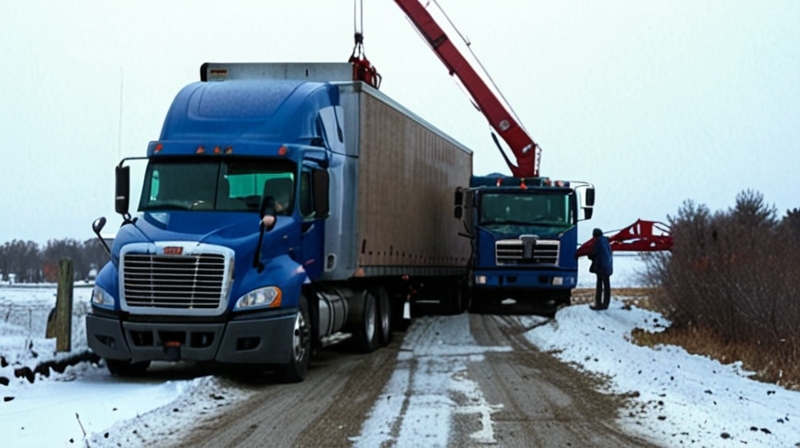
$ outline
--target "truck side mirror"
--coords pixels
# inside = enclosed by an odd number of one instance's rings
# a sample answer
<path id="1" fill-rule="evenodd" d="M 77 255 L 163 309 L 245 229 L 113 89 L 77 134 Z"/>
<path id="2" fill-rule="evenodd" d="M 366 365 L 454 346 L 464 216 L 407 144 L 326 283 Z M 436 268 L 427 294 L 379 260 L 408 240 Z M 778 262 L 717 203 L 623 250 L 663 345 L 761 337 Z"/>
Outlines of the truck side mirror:
<path id="1" fill-rule="evenodd" d="M 329 174 L 327 170 L 323 169 L 314 169 L 312 173 L 313 175 L 313 195 L 315 214 L 316 218 L 324 218 L 328 217 L 330 213 L 329 194 Z"/>
<path id="2" fill-rule="evenodd" d="M 262 197 L 259 209 L 260 216 L 262 219 L 266 216 L 275 216 L 276 214 L 275 205 L 275 201 L 273 197 L 268 195 L 261 196 Z"/>
<path id="3" fill-rule="evenodd" d="M 585 197 L 586 207 L 590 208 L 594 206 L 595 200 L 595 189 L 593 188 L 587 188 L 585 192 Z"/>
<path id="4" fill-rule="evenodd" d="M 584 208 L 584 219 L 586 220 L 590 220 L 593 214 L 593 207 L 586 207 L 588 208 Z"/>
<path id="5" fill-rule="evenodd" d="M 115 211 L 122 216 L 128 215 L 129 206 L 130 172 L 130 167 L 126 166 L 116 166 L 116 173 L 115 198 Z"/>
<path id="6" fill-rule="evenodd" d="M 463 204 L 464 194 L 462 188 L 458 187 L 455 192 L 454 199 L 454 218 L 460 219 L 463 215 Z"/>

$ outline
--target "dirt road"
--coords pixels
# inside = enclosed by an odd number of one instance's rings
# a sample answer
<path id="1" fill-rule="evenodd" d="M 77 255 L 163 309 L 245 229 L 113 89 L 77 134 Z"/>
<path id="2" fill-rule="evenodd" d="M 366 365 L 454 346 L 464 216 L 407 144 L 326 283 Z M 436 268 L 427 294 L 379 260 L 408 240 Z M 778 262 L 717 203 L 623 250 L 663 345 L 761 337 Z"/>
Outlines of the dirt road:
<path id="1" fill-rule="evenodd" d="M 234 382 L 231 386 L 251 389 L 254 393 L 250 399 L 221 415 L 201 419 L 179 446 L 252 446 L 345 447 L 466 446 L 541 447 L 552 446 L 649 446 L 648 443 L 624 434 L 613 421 L 622 400 L 595 392 L 599 380 L 586 377 L 547 354 L 534 349 L 524 338 L 520 319 L 513 316 L 463 314 L 456 316 L 424 317 L 416 320 L 406 334 L 395 334 L 395 341 L 387 347 L 369 355 L 324 350 L 316 359 L 305 383 L 285 385 L 268 381 L 257 384 Z"/>

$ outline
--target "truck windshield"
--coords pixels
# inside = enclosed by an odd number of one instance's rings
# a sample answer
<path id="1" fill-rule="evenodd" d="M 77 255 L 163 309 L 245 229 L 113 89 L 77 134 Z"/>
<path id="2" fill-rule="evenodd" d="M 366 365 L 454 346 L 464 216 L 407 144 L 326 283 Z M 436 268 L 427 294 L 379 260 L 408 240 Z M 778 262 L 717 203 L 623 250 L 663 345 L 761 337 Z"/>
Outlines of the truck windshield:
<path id="1" fill-rule="evenodd" d="M 571 192 L 558 191 L 552 192 L 533 192 L 529 190 L 525 192 L 513 193 L 489 193 L 481 195 L 481 204 L 479 224 L 487 226 L 492 225 L 501 225 L 559 227 L 569 227 L 572 223 L 572 216 L 570 204 Z"/>
<path id="2" fill-rule="evenodd" d="M 205 159 L 165 158 L 151 160 L 146 170 L 139 211 L 194 210 L 238 211 L 251 211 L 258 212 L 263 194 L 273 197 L 275 203 L 276 214 L 291 214 L 295 185 L 295 166 L 292 162 L 245 159 L 215 158 L 211 160 Z"/>

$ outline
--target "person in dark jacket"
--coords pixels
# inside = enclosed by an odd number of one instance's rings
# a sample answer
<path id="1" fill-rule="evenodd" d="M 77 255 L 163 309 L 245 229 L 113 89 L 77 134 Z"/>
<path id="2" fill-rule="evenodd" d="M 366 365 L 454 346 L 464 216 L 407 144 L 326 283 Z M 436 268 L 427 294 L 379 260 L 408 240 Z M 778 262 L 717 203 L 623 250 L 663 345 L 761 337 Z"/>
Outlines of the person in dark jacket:
<path id="1" fill-rule="evenodd" d="M 604 310 L 608 308 L 610 301 L 610 277 L 613 273 L 613 258 L 612 253 L 608 239 L 598 227 L 593 230 L 593 236 L 594 240 L 591 252 L 588 256 L 591 261 L 590 272 L 595 273 L 597 278 L 596 283 L 595 305 L 589 307 L 594 310 Z"/>

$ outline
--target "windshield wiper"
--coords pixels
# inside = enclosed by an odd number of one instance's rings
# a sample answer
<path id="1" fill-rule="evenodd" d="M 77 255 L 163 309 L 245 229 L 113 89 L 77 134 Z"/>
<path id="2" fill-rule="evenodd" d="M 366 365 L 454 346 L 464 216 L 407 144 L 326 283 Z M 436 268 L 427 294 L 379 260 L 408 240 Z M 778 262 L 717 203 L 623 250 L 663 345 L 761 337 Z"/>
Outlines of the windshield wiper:
<path id="1" fill-rule="evenodd" d="M 188 210 L 191 208 L 186 205 L 178 203 L 161 203 L 157 204 L 151 204 L 146 207 L 141 211 L 150 211 L 171 210 Z"/>
<path id="2" fill-rule="evenodd" d="M 510 220 L 500 219 L 495 219 L 491 221 L 484 221 L 480 224 L 485 225 L 493 224 L 514 225 L 521 225 L 523 226 L 532 225 L 532 223 L 525 221 Z"/>

